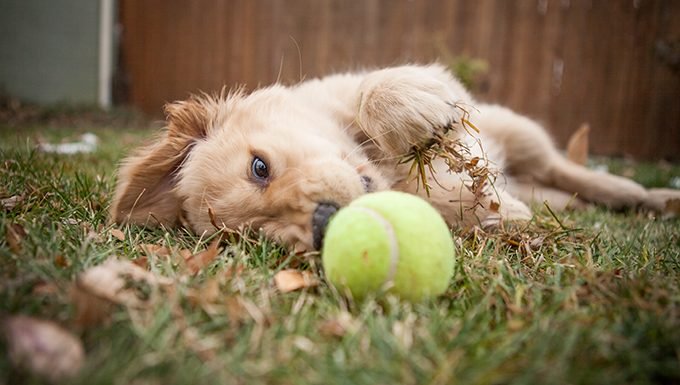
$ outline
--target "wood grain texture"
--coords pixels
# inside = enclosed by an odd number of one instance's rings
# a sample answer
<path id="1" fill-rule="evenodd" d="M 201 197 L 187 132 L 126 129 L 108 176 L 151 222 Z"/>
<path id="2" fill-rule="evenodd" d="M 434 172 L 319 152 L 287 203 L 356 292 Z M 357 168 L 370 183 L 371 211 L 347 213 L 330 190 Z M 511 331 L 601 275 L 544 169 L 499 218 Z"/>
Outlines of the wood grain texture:
<path id="1" fill-rule="evenodd" d="M 413 62 L 428 62 L 463 54 L 488 61 L 489 71 L 473 91 L 479 99 L 506 105 L 545 124 L 559 145 L 564 146 L 570 135 L 584 122 L 590 123 L 591 151 L 596 154 L 625 155 L 650 159 L 680 159 L 680 73 L 659 57 L 657 46 L 660 42 L 680 43 L 680 2 L 667 0 L 516 0 L 439 1 L 377 0 L 354 1 L 334 0 L 164 0 L 120 0 L 122 65 L 129 83 L 128 101 L 153 115 L 160 115 L 163 104 L 199 91 L 213 91 L 242 84 L 252 89 L 278 81 L 288 84 L 334 72 Z"/>

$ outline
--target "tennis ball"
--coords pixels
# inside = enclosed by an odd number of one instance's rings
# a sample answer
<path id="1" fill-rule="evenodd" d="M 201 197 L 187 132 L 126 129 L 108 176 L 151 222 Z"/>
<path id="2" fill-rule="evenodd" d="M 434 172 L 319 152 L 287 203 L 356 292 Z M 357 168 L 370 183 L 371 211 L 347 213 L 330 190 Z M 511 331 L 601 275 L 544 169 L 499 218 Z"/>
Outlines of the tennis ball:
<path id="1" fill-rule="evenodd" d="M 322 260 L 327 280 L 343 292 L 349 290 L 353 298 L 360 300 L 370 293 L 378 294 L 384 291 L 395 294 L 404 300 L 416 302 L 442 294 L 447 288 L 453 273 L 455 258 L 452 238 L 447 225 L 439 213 L 426 201 L 414 195 L 393 191 L 383 191 L 362 196 L 339 211 L 331 220 L 327 229 L 322 250 Z"/>

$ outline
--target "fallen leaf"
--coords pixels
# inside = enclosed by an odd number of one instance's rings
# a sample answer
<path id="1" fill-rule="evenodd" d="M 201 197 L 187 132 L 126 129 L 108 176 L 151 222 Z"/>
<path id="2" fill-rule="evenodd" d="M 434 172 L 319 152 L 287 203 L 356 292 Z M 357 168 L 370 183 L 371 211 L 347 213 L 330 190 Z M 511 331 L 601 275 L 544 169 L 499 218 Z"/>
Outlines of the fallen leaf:
<path id="1" fill-rule="evenodd" d="M 246 267 L 242 264 L 235 264 L 237 265 L 232 265 L 227 268 L 223 273 L 222 276 L 226 279 L 234 279 L 240 277 Z"/>
<path id="2" fill-rule="evenodd" d="M 109 318 L 115 307 L 114 303 L 106 299 L 98 297 L 86 291 L 74 286 L 71 292 L 71 298 L 76 310 L 75 323 L 80 327 L 85 328 L 105 323 Z"/>
<path id="3" fill-rule="evenodd" d="M 205 267 L 209 265 L 217 256 L 219 253 L 219 245 L 221 241 L 221 237 L 216 237 L 212 242 L 207 249 L 194 255 L 193 255 L 185 260 L 187 268 L 191 274 L 196 274 Z"/>
<path id="4" fill-rule="evenodd" d="M 139 308 L 149 307 L 158 297 L 159 286 L 171 284 L 170 278 L 159 277 L 148 271 L 141 268 L 130 261 L 119 260 L 114 258 L 110 258 L 102 264 L 89 269 L 79 275 L 76 282 L 77 286 L 97 296 L 128 307 Z"/>
<path id="5" fill-rule="evenodd" d="M 567 158 L 573 162 L 583 166 L 587 163 L 589 142 L 589 134 L 590 128 L 588 124 L 584 122 L 580 127 L 570 138 L 567 145 Z"/>
<path id="6" fill-rule="evenodd" d="M 529 241 L 529 245 L 532 250 L 537 250 L 542 247 L 545 242 L 546 238 L 545 236 L 540 236 L 533 238 Z"/>
<path id="7" fill-rule="evenodd" d="M 216 302 L 220 295 L 220 290 L 219 281 L 216 279 L 211 279 L 206 282 L 199 288 L 195 289 L 190 289 L 187 294 L 187 298 L 192 304 L 202 306 L 200 305 L 210 304 Z"/>
<path id="8" fill-rule="evenodd" d="M 43 142 L 38 144 L 38 149 L 43 152 L 62 154 L 90 153 L 96 150 L 99 139 L 94 133 L 87 133 L 83 134 L 78 142 L 62 143 L 58 144 L 46 143 Z"/>
<path id="9" fill-rule="evenodd" d="M 144 257 L 140 257 L 130 261 L 141 268 L 146 270 L 148 267 L 148 259 L 145 255 Z"/>
<path id="10" fill-rule="evenodd" d="M 670 217 L 676 217 L 680 216 L 680 199 L 670 199 L 666 201 L 664 210 L 664 214 Z"/>
<path id="11" fill-rule="evenodd" d="M 27 234 L 24 228 L 20 225 L 13 223 L 9 223 L 6 228 L 6 239 L 9 247 L 12 252 L 16 254 L 20 253 L 22 249 L 22 242 Z"/>
<path id="12" fill-rule="evenodd" d="M 401 347 L 408 351 L 412 347 L 414 339 L 414 326 L 416 321 L 416 317 L 413 313 L 409 313 L 403 321 L 395 321 L 392 328 L 392 332 L 395 338 Z"/>
<path id="13" fill-rule="evenodd" d="M 5 209 L 3 210 L 9 211 L 13 210 L 17 205 L 23 201 L 23 196 L 20 195 L 17 195 L 7 198 L 0 199 L 0 205 Z"/>
<path id="14" fill-rule="evenodd" d="M 676 189 L 662 188 L 652 188 L 648 190 L 648 196 L 643 205 L 643 207 L 649 210 L 660 213 L 662 218 L 667 219 L 676 217 L 680 217 L 680 190 Z"/>
<path id="15" fill-rule="evenodd" d="M 165 277 L 159 277 L 129 261 L 118 260 L 111 258 L 100 265 L 90 268 L 78 276 L 72 291 L 72 297 L 76 306 L 78 323 L 83 326 L 100 323 L 106 319 L 111 312 L 112 304 L 124 306 L 128 308 L 142 310 L 150 309 L 162 300 L 160 291 L 161 287 L 170 285 L 172 281 Z"/>
<path id="16" fill-rule="evenodd" d="M 110 232 L 110 234 L 121 241 L 124 241 L 125 239 L 125 235 L 121 230 L 117 229 L 111 229 Z"/>
<path id="17" fill-rule="evenodd" d="M 80 225 L 81 223 L 82 222 L 74 218 L 67 218 L 63 220 L 62 219 L 62 223 L 66 224 L 67 225 Z"/>
<path id="18" fill-rule="evenodd" d="M 54 261 L 55 266 L 62 268 L 68 267 L 69 266 L 69 262 L 68 261 L 62 254 L 57 254 L 59 255 L 55 256 Z"/>
<path id="19" fill-rule="evenodd" d="M 302 336 L 295 336 L 292 341 L 293 345 L 294 346 L 298 349 L 307 353 L 312 354 L 317 351 L 315 344 L 309 338 Z"/>
<path id="20" fill-rule="evenodd" d="M 354 319 L 350 313 L 346 312 L 342 312 L 337 317 L 323 321 L 318 328 L 320 334 L 329 337 L 342 337 L 348 333 L 353 333 L 357 331 L 359 326 L 358 322 Z"/>
<path id="21" fill-rule="evenodd" d="M 232 296 L 224 298 L 224 303 L 229 319 L 232 324 L 237 324 L 244 320 L 248 319 L 248 313 L 245 307 L 242 302 L 241 298 L 237 296 Z"/>
<path id="22" fill-rule="evenodd" d="M 32 295 L 42 295 L 44 296 L 55 295 L 59 293 L 59 288 L 56 284 L 52 283 L 44 282 L 38 282 L 32 289 Z"/>
<path id="23" fill-rule="evenodd" d="M 499 203 L 492 200 L 490 203 L 489 208 L 490 211 L 493 212 L 498 213 L 499 207 L 500 209 L 500 205 Z"/>
<path id="24" fill-rule="evenodd" d="M 58 382 L 73 376 L 78 373 L 84 362 L 85 354 L 81 341 L 75 336 L 52 322 L 25 316 L 13 316 L 4 322 L 3 329 L 8 347 L 8 355 L 14 365 L 42 377 L 46 378 L 52 382 Z"/>
<path id="25" fill-rule="evenodd" d="M 508 319 L 507 326 L 510 331 L 516 331 L 520 330 L 524 327 L 524 323 L 521 319 L 513 318 L 509 320 Z"/>
<path id="26" fill-rule="evenodd" d="M 193 253 L 188 249 L 182 249 L 178 252 L 185 262 L 191 258 L 193 257 Z"/>
<path id="27" fill-rule="evenodd" d="M 314 287 L 319 285 L 319 281 L 310 271 L 301 271 L 290 269 L 282 270 L 275 274 L 274 279 L 274 283 L 281 293 L 285 293 L 305 288 Z"/>
<path id="28" fill-rule="evenodd" d="M 331 337 L 342 337 L 346 334 L 346 330 L 342 324 L 337 320 L 325 320 L 319 327 L 319 333 L 324 336 Z"/>
<path id="29" fill-rule="evenodd" d="M 171 251 L 168 247 L 159 245 L 151 244 L 141 244 L 136 247 L 139 249 L 147 256 L 155 255 L 161 257 L 165 257 L 170 255 Z"/>
<path id="30" fill-rule="evenodd" d="M 91 230 L 89 231 L 88 231 L 86 235 L 86 239 L 87 241 L 91 241 L 96 243 L 100 243 L 102 242 L 102 238 L 101 237 L 97 232 Z"/>

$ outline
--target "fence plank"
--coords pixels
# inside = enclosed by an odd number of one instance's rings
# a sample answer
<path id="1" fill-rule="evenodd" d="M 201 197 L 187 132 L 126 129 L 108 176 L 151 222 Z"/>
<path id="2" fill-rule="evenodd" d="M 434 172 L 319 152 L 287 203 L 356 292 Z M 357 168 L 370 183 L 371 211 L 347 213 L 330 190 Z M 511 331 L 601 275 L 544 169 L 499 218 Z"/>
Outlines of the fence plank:
<path id="1" fill-rule="evenodd" d="M 129 83 L 128 101 L 149 113 L 159 116 L 163 104 L 201 90 L 209 92 L 244 83 L 251 89 L 277 81 L 289 84 L 331 72 L 412 62 L 448 60 L 455 55 L 464 54 L 488 61 L 489 71 L 473 91 L 482 100 L 505 104 L 546 124 L 559 145 L 564 145 L 569 135 L 583 122 L 591 123 L 591 149 L 594 153 L 652 158 L 680 159 L 680 75 L 678 66 L 662 59 L 657 46 L 663 43 L 680 45 L 680 2 L 659 0 L 516 0 L 441 1 L 377 0 L 354 1 L 334 0 L 201 0 L 120 0 L 122 33 L 122 65 Z"/>

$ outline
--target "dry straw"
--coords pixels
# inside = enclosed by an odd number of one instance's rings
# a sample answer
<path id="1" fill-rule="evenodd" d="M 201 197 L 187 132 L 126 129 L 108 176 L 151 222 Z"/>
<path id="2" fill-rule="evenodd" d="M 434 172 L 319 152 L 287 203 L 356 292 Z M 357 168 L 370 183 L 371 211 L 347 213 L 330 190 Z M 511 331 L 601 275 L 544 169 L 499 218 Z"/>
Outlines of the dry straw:
<path id="1" fill-rule="evenodd" d="M 480 197 L 484 187 L 495 175 L 488 167 L 488 161 L 477 156 L 473 156 L 470 147 L 461 139 L 462 135 L 449 135 L 452 131 L 463 129 L 469 135 L 473 135 L 471 131 L 479 134 L 479 130 L 470 120 L 470 114 L 466 106 L 459 103 L 453 103 L 452 107 L 460 111 L 460 116 L 458 120 L 454 118 L 448 124 L 423 146 L 414 146 L 411 150 L 399 163 L 404 164 L 411 164 L 408 176 L 416 181 L 418 190 L 422 185 L 429 197 L 432 186 L 428 182 L 428 171 L 432 180 L 441 187 L 444 187 L 438 182 L 433 164 L 437 158 L 443 159 L 451 173 L 466 173 L 472 181 L 470 185 L 465 185 L 476 197 Z"/>

